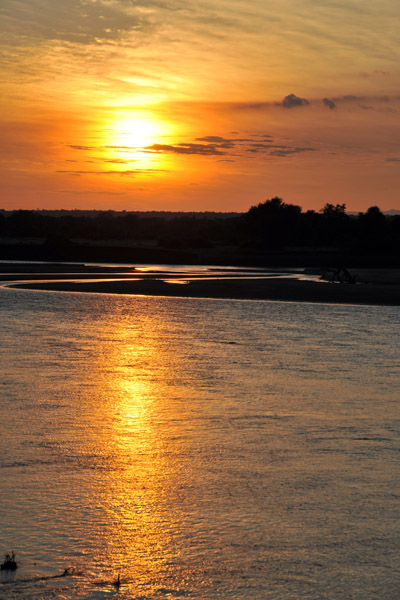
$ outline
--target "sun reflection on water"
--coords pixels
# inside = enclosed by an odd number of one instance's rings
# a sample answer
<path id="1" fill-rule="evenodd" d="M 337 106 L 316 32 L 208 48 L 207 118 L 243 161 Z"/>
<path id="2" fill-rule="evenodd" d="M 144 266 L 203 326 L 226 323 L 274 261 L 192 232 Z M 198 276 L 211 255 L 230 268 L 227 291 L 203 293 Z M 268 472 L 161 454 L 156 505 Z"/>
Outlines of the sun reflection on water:
<path id="1" fill-rule="evenodd" d="M 99 382 L 104 403 L 93 416 L 92 428 L 96 433 L 99 453 L 108 456 L 108 476 L 102 480 L 107 486 L 100 486 L 98 502 L 103 511 L 102 550 L 99 560 L 105 570 L 110 572 L 110 580 L 120 574 L 123 583 L 132 587 L 135 592 L 154 589 L 168 578 L 169 564 L 175 545 L 170 513 L 177 475 L 173 439 L 179 436 L 179 432 L 170 429 L 175 420 L 167 418 L 166 412 L 173 409 L 168 402 L 168 391 L 161 377 L 155 377 L 153 367 L 157 362 L 157 372 L 169 373 L 175 360 L 159 347 L 157 329 L 161 323 L 147 321 L 145 325 L 137 329 L 113 331 L 113 337 L 125 340 L 120 344 L 112 344 L 98 356 L 99 363 L 96 370 L 104 375 Z M 103 428 L 106 421 L 108 425 L 106 436 Z M 125 327 L 124 323 L 116 323 L 116 327 Z"/>

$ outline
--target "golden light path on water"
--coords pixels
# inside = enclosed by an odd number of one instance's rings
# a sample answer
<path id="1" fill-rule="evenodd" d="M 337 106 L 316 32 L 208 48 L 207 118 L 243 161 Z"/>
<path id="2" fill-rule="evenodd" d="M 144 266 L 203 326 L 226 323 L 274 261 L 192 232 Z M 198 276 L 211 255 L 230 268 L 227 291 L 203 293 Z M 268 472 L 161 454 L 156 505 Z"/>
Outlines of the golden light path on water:
<path id="1" fill-rule="evenodd" d="M 176 397 L 176 379 L 182 375 L 179 354 L 171 354 L 165 340 L 165 326 L 160 317 L 150 316 L 142 324 L 132 324 L 131 318 L 108 323 L 108 332 L 102 331 L 103 345 L 95 345 L 90 377 L 96 376 L 96 410 L 93 412 L 94 398 L 85 403 L 89 409 L 87 428 L 92 434 L 95 453 L 104 457 L 108 472 L 106 477 L 102 474 L 94 491 L 97 496 L 92 502 L 102 508 L 101 554 L 97 559 L 102 573 L 109 571 L 108 581 L 112 581 L 119 574 L 124 585 L 137 592 L 152 593 L 160 586 L 160 581 L 183 584 L 185 578 L 174 563 L 179 562 L 179 531 L 184 513 L 178 514 L 180 487 L 189 474 L 182 477 L 180 459 L 188 454 L 182 434 L 183 419 Z"/>

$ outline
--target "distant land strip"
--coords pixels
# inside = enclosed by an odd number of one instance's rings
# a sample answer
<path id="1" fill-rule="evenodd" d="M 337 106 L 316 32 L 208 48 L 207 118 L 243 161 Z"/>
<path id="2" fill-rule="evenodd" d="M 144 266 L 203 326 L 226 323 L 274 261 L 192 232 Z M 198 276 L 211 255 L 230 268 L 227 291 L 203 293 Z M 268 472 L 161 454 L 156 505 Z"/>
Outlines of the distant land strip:
<path id="1" fill-rule="evenodd" d="M 360 270 L 355 273 L 357 284 L 280 277 L 272 275 L 266 278 L 224 277 L 212 279 L 209 275 L 192 279 L 186 274 L 165 276 L 161 275 L 136 278 L 132 278 L 132 273 L 123 275 L 108 273 L 97 273 L 93 275 L 97 280 L 86 280 L 83 273 L 80 281 L 46 281 L 48 274 L 38 274 L 34 277 L 30 274 L 30 281 L 21 283 L 21 276 L 18 283 L 8 284 L 15 288 L 37 290 L 118 294 L 174 297 L 267 300 L 305 302 L 400 306 L 400 269 L 388 269 L 386 270 Z M 11 277 L 4 274 L 1 278 L 10 281 Z M 40 282 L 33 281 L 40 277 Z M 59 280 L 64 277 L 60 273 Z M 14 275 L 14 280 L 19 277 Z"/>

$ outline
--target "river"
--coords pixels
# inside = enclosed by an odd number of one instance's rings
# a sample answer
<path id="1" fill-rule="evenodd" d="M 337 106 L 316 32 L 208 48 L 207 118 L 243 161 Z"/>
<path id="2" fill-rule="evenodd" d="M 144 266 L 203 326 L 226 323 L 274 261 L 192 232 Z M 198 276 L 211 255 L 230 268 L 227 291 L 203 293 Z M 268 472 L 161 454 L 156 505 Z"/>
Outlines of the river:
<path id="1" fill-rule="evenodd" d="M 202 600 L 397 600 L 399 596 L 399 432 L 399 308 L 258 301 L 193 299 L 27 291 L 0 288 L 1 333 L 0 553 L 15 551 L 19 567 L 14 573 L 0 571 L 0 599 L 71 600 L 188 598 Z"/>

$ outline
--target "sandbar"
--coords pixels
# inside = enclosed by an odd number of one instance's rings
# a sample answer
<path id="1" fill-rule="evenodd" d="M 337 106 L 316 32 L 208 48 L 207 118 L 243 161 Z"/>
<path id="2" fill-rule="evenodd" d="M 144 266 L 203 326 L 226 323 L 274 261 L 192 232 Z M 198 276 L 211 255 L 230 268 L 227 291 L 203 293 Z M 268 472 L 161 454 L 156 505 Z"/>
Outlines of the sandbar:
<path id="1" fill-rule="evenodd" d="M 208 276 L 192 279 L 181 273 L 168 278 L 151 275 L 146 277 L 133 276 L 132 273 L 120 275 L 107 273 L 96 273 L 96 279 L 91 281 L 82 273 L 80 281 L 42 281 L 47 278 L 45 274 L 36 274 L 37 281 L 31 276 L 29 282 L 21 283 L 21 275 L 18 283 L 12 284 L 13 287 L 39 290 L 99 293 L 198 298 L 272 300 L 306 302 L 381 305 L 400 306 L 400 272 L 396 269 L 386 269 L 375 272 L 364 270 L 357 273 L 357 283 L 353 284 L 335 282 L 331 283 L 324 281 L 280 277 L 272 275 L 264 278 L 236 277 L 229 276 L 214 278 Z"/>

